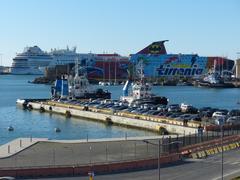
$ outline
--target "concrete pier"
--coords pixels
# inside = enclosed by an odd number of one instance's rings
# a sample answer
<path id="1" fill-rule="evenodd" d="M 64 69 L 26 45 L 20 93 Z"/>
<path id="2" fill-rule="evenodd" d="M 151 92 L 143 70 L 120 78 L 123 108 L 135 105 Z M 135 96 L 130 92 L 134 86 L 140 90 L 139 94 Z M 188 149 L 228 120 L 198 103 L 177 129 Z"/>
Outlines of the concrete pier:
<path id="1" fill-rule="evenodd" d="M 164 129 L 171 133 L 184 134 L 192 134 L 197 133 L 199 123 L 194 123 L 190 122 L 185 125 L 183 121 L 178 121 L 165 118 L 161 118 L 156 116 L 149 116 L 139 115 L 131 113 L 121 112 L 114 112 L 108 109 L 98 109 L 91 107 L 86 107 L 60 103 L 51 101 L 44 102 L 29 102 L 28 105 L 33 109 L 41 111 L 41 112 L 56 113 L 64 115 L 68 117 L 72 116 L 77 117 L 89 119 L 103 122 L 112 124 L 116 124 L 149 130 L 159 132 Z"/>

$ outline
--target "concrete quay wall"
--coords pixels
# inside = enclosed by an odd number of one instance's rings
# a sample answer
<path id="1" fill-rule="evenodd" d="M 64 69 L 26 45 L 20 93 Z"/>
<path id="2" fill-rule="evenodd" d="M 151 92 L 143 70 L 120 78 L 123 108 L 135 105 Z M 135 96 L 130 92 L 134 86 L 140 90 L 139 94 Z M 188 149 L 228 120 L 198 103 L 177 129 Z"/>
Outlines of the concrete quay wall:
<path id="1" fill-rule="evenodd" d="M 78 107 L 78 109 L 68 106 L 64 107 L 56 105 L 50 105 L 46 103 L 30 102 L 29 105 L 31 105 L 33 109 L 38 110 L 44 109 L 44 111 L 52 113 L 57 113 L 65 115 L 67 115 L 67 114 L 72 116 L 85 118 L 98 121 L 109 123 L 109 121 L 112 123 L 128 126 L 138 128 L 145 129 L 153 131 L 158 131 L 162 127 L 166 129 L 168 131 L 172 133 L 183 134 L 193 134 L 197 132 L 197 128 L 192 127 L 188 127 L 179 125 L 156 122 L 149 120 L 145 120 L 133 118 L 125 117 L 113 114 L 108 114 L 97 112 L 91 111 L 87 111 L 82 107 Z"/>

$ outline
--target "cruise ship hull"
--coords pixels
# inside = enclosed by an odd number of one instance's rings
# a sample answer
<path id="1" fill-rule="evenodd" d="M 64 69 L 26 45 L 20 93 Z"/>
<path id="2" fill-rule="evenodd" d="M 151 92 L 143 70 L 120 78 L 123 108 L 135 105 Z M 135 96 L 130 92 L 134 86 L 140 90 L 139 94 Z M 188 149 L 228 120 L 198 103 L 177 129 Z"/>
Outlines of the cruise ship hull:
<path id="1" fill-rule="evenodd" d="M 43 70 L 39 69 L 32 68 L 28 67 L 24 68 L 16 67 L 12 67 L 11 70 L 11 74 L 16 75 L 42 75 L 44 74 Z"/>

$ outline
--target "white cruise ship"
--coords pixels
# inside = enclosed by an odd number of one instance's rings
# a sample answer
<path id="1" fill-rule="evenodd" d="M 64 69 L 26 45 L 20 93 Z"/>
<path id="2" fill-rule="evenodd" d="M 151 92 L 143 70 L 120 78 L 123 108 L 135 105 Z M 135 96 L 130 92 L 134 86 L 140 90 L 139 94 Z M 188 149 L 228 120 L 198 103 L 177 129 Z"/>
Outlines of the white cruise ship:
<path id="1" fill-rule="evenodd" d="M 52 56 L 47 53 L 42 51 L 38 46 L 35 46 L 31 47 L 26 47 L 23 52 L 24 53 L 19 53 L 14 59 L 13 57 L 13 61 L 11 69 L 11 74 L 22 75 L 28 74 L 39 75 L 43 74 L 44 72 L 45 67 L 47 67 L 53 60 Z"/>
<path id="2" fill-rule="evenodd" d="M 68 45 L 66 49 L 52 49 L 50 53 L 48 53 L 52 56 L 53 60 L 50 66 L 61 65 L 69 64 L 71 63 L 75 63 L 76 59 L 78 59 L 81 65 L 90 66 L 95 62 L 95 54 L 89 53 L 77 53 L 76 51 L 76 47 L 74 47 L 71 49 L 68 48 Z"/>
<path id="3" fill-rule="evenodd" d="M 75 63 L 75 60 L 78 59 L 81 63 L 82 65 L 89 66 L 93 65 L 95 62 L 95 54 L 89 53 L 81 54 L 76 52 L 76 47 L 74 47 L 71 51 L 68 47 L 65 49 L 52 49 L 51 52 L 47 53 L 48 52 L 44 52 L 37 46 L 33 46 L 35 47 L 29 47 L 25 48 L 24 52 L 17 55 L 13 60 L 11 71 L 12 74 L 27 74 L 40 75 L 44 74 L 44 72 L 45 68 L 50 66 L 53 67 L 57 65 L 62 65 L 71 63 Z"/>

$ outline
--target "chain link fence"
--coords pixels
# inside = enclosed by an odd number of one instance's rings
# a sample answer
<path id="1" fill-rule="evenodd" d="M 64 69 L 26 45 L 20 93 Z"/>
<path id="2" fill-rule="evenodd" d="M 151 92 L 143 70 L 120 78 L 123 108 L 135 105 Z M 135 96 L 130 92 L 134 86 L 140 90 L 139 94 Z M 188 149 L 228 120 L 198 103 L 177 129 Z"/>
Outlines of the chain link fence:
<path id="1" fill-rule="evenodd" d="M 110 140 L 97 141 L 89 140 L 81 142 L 61 141 L 63 142 L 40 142 L 10 157 L 0 159 L 0 168 L 9 168 L 48 167 L 71 166 L 91 165 L 100 164 L 105 164 L 109 163 L 131 161 L 149 159 L 158 159 L 158 150 L 160 150 L 162 156 L 178 152 L 180 148 L 185 146 L 199 143 L 221 137 L 221 132 L 205 132 L 205 133 L 178 135 L 164 136 L 160 136 L 152 138 L 126 138 L 108 141 Z M 239 134 L 240 131 L 236 130 L 223 131 L 224 136 L 234 135 Z M 22 145 L 24 147 L 24 141 Z"/>

